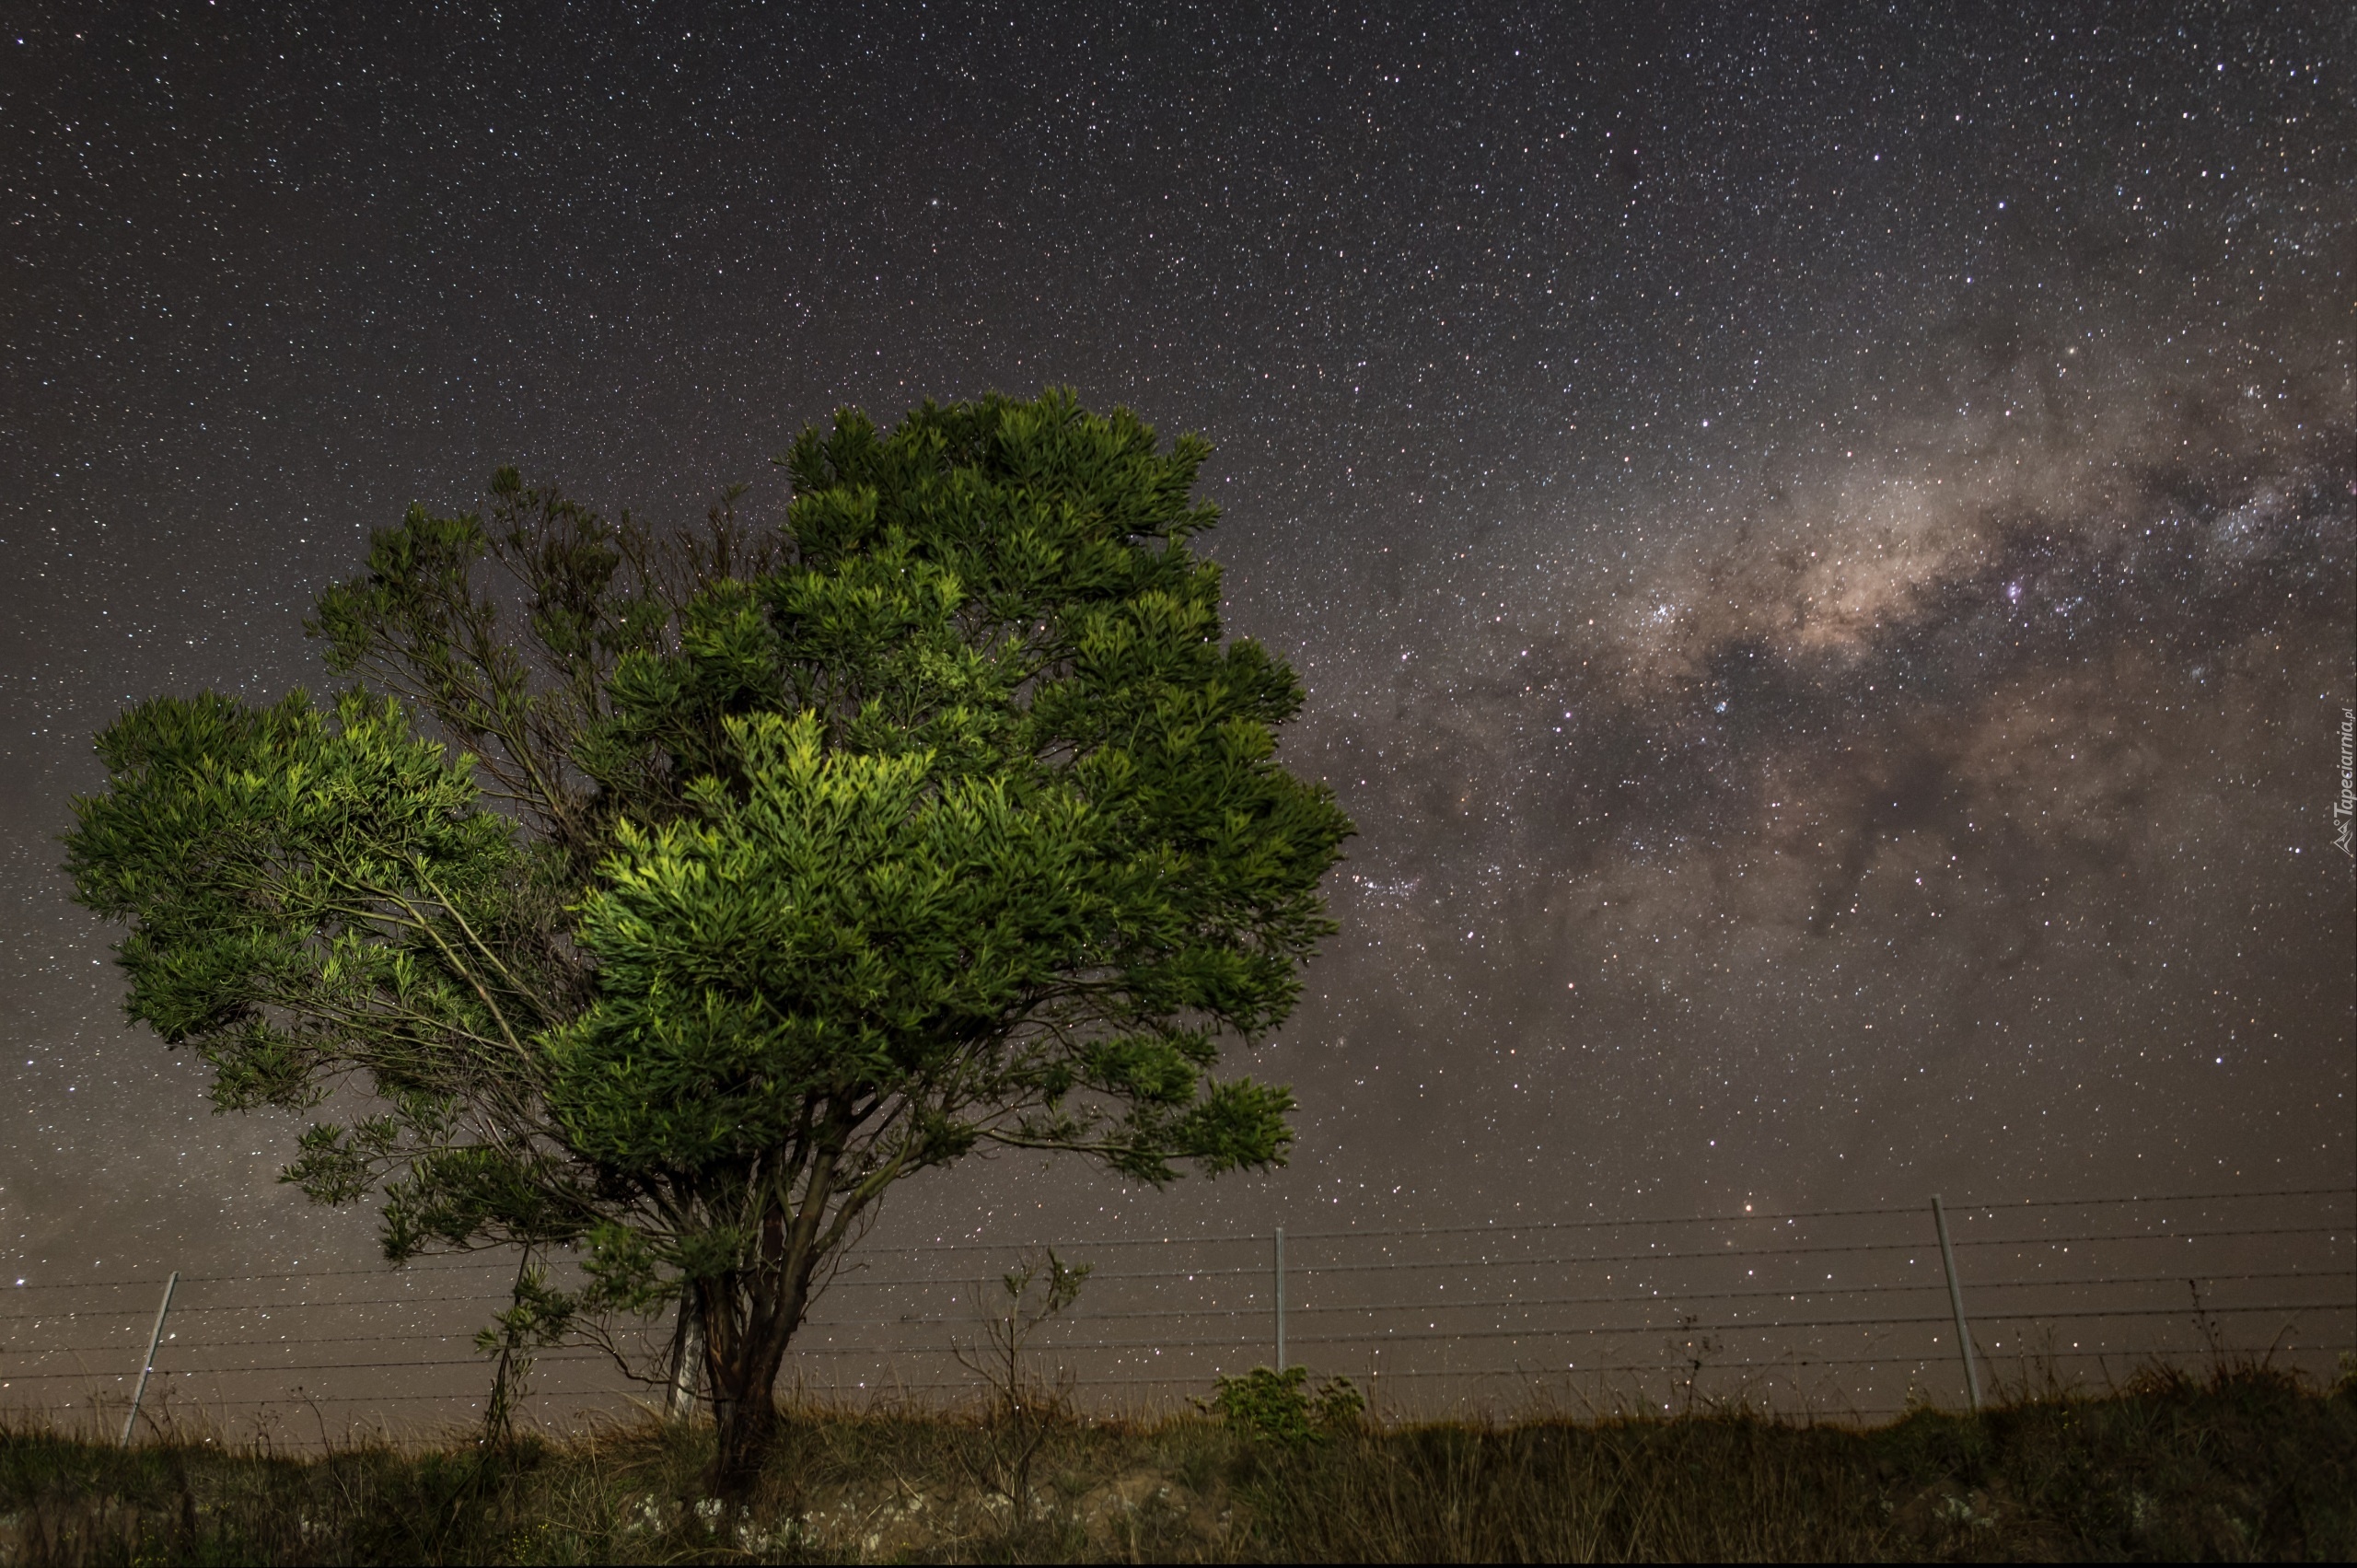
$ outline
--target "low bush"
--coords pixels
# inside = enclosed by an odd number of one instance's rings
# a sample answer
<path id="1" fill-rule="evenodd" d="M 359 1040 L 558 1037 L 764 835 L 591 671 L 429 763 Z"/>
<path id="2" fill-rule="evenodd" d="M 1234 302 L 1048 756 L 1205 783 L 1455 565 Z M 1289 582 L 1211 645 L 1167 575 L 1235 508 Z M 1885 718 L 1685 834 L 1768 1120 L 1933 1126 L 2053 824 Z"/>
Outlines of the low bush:
<path id="1" fill-rule="evenodd" d="M 1365 1400 L 1348 1377 L 1324 1380 L 1314 1393 L 1307 1388 L 1308 1369 L 1296 1365 L 1279 1370 L 1262 1366 L 1243 1375 L 1220 1376 L 1206 1408 L 1221 1416 L 1231 1432 L 1250 1441 L 1296 1447 L 1354 1428 L 1364 1415 Z"/>

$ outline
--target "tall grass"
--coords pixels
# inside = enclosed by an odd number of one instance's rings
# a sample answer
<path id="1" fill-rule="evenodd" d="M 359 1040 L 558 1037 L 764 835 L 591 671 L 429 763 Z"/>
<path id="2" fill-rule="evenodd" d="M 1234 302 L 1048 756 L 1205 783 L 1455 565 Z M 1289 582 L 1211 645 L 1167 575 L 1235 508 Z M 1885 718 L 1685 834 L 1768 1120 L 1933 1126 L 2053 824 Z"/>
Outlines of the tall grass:
<path id="1" fill-rule="evenodd" d="M 1255 1440 L 1206 1417 L 1057 1423 L 1034 1458 L 1029 1495 L 1009 1493 L 1004 1445 L 1035 1440 L 983 1414 L 796 1408 L 751 1504 L 733 1512 L 696 1494 L 710 1434 L 697 1427 L 621 1423 L 562 1441 L 526 1437 L 504 1447 L 361 1441 L 308 1456 L 237 1448 L 186 1429 L 125 1452 L 68 1434 L 23 1425 L 0 1432 L 0 1560 L 11 1562 L 661 1562 L 755 1561 L 1425 1561 L 1701 1559 L 2357 1559 L 2357 1388 L 2322 1391 L 2265 1368 L 2240 1367 L 2199 1379 L 2162 1371 L 2099 1397 L 2052 1391 L 1971 1417 L 1924 1410 L 1870 1431 L 1798 1423 L 1736 1409 L 1656 1416 L 1364 1424 L 1294 1446 Z"/>

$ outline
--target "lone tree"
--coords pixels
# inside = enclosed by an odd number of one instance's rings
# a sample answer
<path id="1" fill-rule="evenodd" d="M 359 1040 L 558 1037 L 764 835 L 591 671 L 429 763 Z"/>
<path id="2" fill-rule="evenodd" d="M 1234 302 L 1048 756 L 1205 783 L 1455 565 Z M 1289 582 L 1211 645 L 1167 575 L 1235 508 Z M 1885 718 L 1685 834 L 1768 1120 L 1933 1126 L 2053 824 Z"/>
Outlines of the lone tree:
<path id="1" fill-rule="evenodd" d="M 220 1108 L 313 1108 L 347 1083 L 371 1098 L 366 1116 L 307 1131 L 285 1177 L 327 1203 L 381 1189 L 388 1258 L 505 1245 L 579 1249 L 587 1283 L 568 1293 L 528 1275 L 505 1327 L 540 1342 L 677 1302 L 698 1324 L 719 1434 L 714 1484 L 739 1490 L 763 1459 L 782 1360 L 814 1296 L 893 1182 L 988 1145 L 1079 1153 L 1144 1183 L 1283 1161 L 1290 1093 L 1216 1072 L 1224 1044 L 1264 1038 L 1295 1005 L 1297 966 L 1330 929 L 1318 887 L 1352 828 L 1329 796 L 1276 765 L 1271 735 L 1302 701 L 1293 672 L 1249 640 L 1221 642 L 1218 569 L 1189 548 L 1216 512 L 1190 499 L 1205 444 L 1188 436 L 1167 450 L 1126 410 L 1097 418 L 1055 390 L 1039 399 L 921 407 L 888 433 L 852 412 L 795 444 L 786 525 L 764 537 L 722 503 L 704 531 L 659 536 L 500 473 L 489 517 L 410 515 L 373 538 L 366 574 L 327 591 L 309 629 L 354 687 L 323 709 L 300 693 L 259 708 L 211 694 L 144 703 L 102 733 L 107 788 L 78 802 L 68 862 L 82 902 L 124 923 L 129 1015 L 211 1062 Z"/>

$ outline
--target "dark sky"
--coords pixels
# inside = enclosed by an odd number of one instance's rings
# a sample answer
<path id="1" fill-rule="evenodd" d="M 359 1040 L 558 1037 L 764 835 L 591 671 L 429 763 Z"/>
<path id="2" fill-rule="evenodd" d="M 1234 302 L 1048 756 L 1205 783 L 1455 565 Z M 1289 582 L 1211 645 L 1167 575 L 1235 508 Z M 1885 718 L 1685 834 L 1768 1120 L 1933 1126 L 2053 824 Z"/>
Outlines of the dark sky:
<path id="1" fill-rule="evenodd" d="M 1061 384 L 1210 439 L 1233 626 L 1293 659 L 1312 696 L 1283 754 L 1335 786 L 1362 830 L 1331 888 L 1341 929 L 1261 1071 L 1296 1085 L 1302 1141 L 1286 1172 L 1147 1195 L 1013 1160 L 912 1187 L 887 1220 L 898 1236 L 1430 1221 L 1988 1196 L 2346 1184 L 2352 1174 L 2351 863 L 2333 842 L 2357 553 L 2352 333 L 2357 28 L 2346 6 L 1981 7 L 1091 6 L 30 6 L 0 41 L 0 555 L 9 565 L 0 642 L 1 1238 L 17 1276 L 273 1268 L 371 1255 L 368 1217 L 313 1213 L 273 1179 L 291 1129 L 209 1115 L 200 1069 L 121 1025 L 105 932 L 68 902 L 56 837 L 99 774 L 89 737 L 127 702 L 208 686 L 259 698 L 324 679 L 298 620 L 408 503 L 469 507 L 502 461 L 614 509 L 686 517 L 733 480 L 772 516 L 785 496 L 768 458 L 828 412 Z"/>

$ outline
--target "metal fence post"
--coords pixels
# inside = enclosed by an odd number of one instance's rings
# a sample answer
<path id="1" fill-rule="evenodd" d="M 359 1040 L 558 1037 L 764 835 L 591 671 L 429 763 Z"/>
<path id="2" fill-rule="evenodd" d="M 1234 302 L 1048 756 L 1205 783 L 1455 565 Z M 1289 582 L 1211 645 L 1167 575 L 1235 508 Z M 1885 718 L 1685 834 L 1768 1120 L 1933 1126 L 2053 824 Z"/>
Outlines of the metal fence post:
<path id="1" fill-rule="evenodd" d="M 1982 1410 L 1982 1395 L 1943 1206 L 1939 1197 L 1934 1194 L 1932 1202 L 1956 1329 L 1972 1410 L 1977 1413 Z"/>
<path id="2" fill-rule="evenodd" d="M 121 1446 L 128 1448 L 133 1437 L 137 1418 L 159 1345 L 162 1332 L 178 1279 L 178 1273 L 175 1270 L 168 1277 L 151 1333 L 151 1337 L 121 1437 Z"/>
<path id="3" fill-rule="evenodd" d="M 1283 1226 L 1275 1229 L 1273 1254 L 1274 1287 L 1275 1367 L 1281 1374 L 1286 1365 L 1285 1283 L 1284 1234 Z"/>

